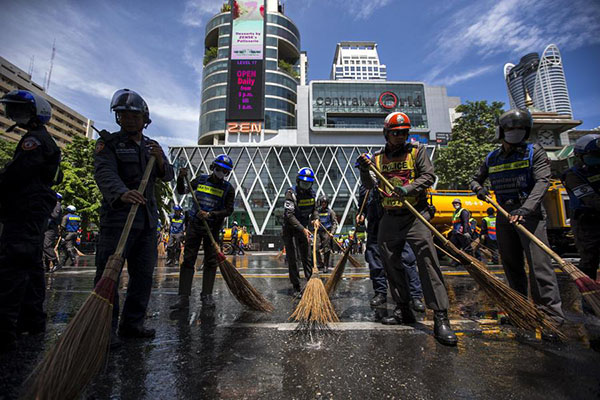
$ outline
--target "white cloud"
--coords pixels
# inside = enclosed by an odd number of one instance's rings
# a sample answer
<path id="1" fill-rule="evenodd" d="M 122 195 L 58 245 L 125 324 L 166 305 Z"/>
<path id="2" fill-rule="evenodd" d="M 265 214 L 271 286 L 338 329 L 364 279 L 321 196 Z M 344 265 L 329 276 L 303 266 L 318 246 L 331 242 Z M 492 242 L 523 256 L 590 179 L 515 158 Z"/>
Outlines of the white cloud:
<path id="1" fill-rule="evenodd" d="M 218 13 L 223 4 L 227 2 L 226 0 L 188 0 L 185 5 L 185 10 L 181 21 L 186 25 L 192 27 L 201 27 L 204 23 L 207 16 L 211 16 Z"/>
<path id="2" fill-rule="evenodd" d="M 478 76 L 483 75 L 492 71 L 498 69 L 498 67 L 494 65 L 490 65 L 477 68 L 473 69 L 465 72 L 444 77 L 433 80 L 431 83 L 439 85 L 451 86 L 457 83 L 471 79 Z"/>

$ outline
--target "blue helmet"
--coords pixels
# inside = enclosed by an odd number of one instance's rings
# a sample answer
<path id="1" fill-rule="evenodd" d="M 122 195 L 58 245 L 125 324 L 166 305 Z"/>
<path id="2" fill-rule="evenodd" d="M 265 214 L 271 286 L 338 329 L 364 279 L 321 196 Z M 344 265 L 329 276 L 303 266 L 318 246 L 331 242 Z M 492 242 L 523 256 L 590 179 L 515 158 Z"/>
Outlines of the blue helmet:
<path id="1" fill-rule="evenodd" d="M 224 154 L 219 154 L 212 163 L 210 167 L 211 171 L 212 170 L 217 166 L 221 167 L 230 172 L 233 168 L 233 162 L 231 158 L 228 155 Z"/>
<path id="2" fill-rule="evenodd" d="M 61 194 L 57 192 L 56 194 L 56 198 L 59 200 L 61 200 L 63 198 Z"/>
<path id="3" fill-rule="evenodd" d="M 371 153 L 364 153 L 369 160 L 372 160 L 372 156 Z M 359 160 L 357 160 L 354 165 L 354 167 L 358 168 L 360 165 L 358 161 Z"/>
<path id="4" fill-rule="evenodd" d="M 174 211 L 183 211 L 182 207 L 178 205 L 174 205 L 173 208 Z"/>
<path id="5" fill-rule="evenodd" d="M 574 148 L 574 154 L 582 155 L 600 151 L 600 134 L 588 134 L 579 138 L 576 142 Z"/>
<path id="6" fill-rule="evenodd" d="M 315 180 L 314 174 L 313 170 L 307 167 L 306 167 L 299 169 L 297 176 L 297 180 L 299 180 L 309 182 L 314 182 Z"/>
<path id="7" fill-rule="evenodd" d="M 25 90 L 14 90 L 9 92 L 0 99 L 0 103 L 6 104 L 6 116 L 21 125 L 27 125 L 33 119 L 42 125 L 48 123 L 51 117 L 51 107 L 49 102 L 41 96 L 32 92 Z M 18 121 L 23 114 L 23 111 L 28 111 L 30 116 L 29 121 Z"/>

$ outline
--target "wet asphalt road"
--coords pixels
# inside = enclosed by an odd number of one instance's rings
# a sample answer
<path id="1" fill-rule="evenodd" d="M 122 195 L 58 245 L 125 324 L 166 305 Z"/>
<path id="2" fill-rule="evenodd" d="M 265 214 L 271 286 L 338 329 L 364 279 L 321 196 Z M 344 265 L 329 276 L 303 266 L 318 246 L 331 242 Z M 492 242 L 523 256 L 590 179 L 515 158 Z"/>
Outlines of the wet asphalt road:
<path id="1" fill-rule="evenodd" d="M 230 295 L 222 279 L 218 279 L 215 288 L 216 310 L 202 310 L 199 302 L 201 273 L 197 273 L 189 312 L 170 312 L 168 306 L 177 300 L 178 268 L 164 268 L 164 260 L 159 261 L 146 325 L 158 331 L 154 340 L 129 340 L 119 349 L 111 353 L 105 370 L 90 386 L 83 397 L 91 399 L 188 399 L 213 398 L 238 399 L 311 399 L 315 398 L 362 399 L 380 398 L 421 399 L 600 399 L 600 320 L 581 313 L 580 297 L 574 285 L 564 276 L 559 276 L 563 307 L 570 321 L 563 327 L 570 340 L 562 344 L 550 344 L 497 323 L 497 310 L 463 270 L 444 268 L 451 304 L 450 317 L 460 337 L 456 349 L 441 346 L 431 337 L 432 318 L 429 312 L 418 317 L 421 322 L 413 326 L 387 327 L 375 322 L 387 309 L 372 310 L 368 305 L 372 290 L 367 269 L 346 268 L 348 278 L 343 280 L 332 300 L 341 321 L 330 333 L 309 337 L 295 333 L 287 320 L 297 303 L 287 294 L 290 287 L 284 262 L 265 252 L 231 259 L 254 286 L 272 302 L 276 309 L 271 315 L 246 311 Z M 45 335 L 21 338 L 18 350 L 0 357 L 0 399 L 16 398 L 22 382 L 46 349 L 52 344 L 91 291 L 94 271 L 93 257 L 82 257 L 79 267 L 70 267 L 47 277 L 48 330 Z M 394 309 L 390 300 L 387 308 Z"/>

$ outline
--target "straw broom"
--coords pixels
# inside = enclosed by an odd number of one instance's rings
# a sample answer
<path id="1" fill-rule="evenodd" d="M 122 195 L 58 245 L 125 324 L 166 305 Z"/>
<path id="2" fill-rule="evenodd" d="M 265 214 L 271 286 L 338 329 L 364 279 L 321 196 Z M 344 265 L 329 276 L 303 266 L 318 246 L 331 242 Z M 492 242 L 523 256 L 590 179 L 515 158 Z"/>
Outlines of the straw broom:
<path id="1" fill-rule="evenodd" d="M 442 243 L 448 249 L 459 259 L 471 276 L 496 304 L 509 315 L 511 322 L 517 327 L 525 330 L 534 331 L 539 328 L 543 331 L 553 333 L 563 341 L 566 337 L 556 328 L 556 323 L 519 293 L 511 288 L 488 271 L 484 263 L 469 255 L 455 246 L 447 239 L 408 202 L 404 201 L 402 206 L 407 209 L 429 229 Z M 368 166 L 388 188 L 393 191 L 394 187 L 372 163 Z"/>
<path id="2" fill-rule="evenodd" d="M 220 271 L 230 291 L 237 301 L 253 310 L 263 312 L 271 312 L 275 309 L 270 302 L 263 297 L 261 293 L 254 288 L 241 274 L 222 252 L 218 244 L 215 240 L 212 234 L 209 226 L 206 220 L 202 218 L 201 220 L 207 233 L 209 239 L 214 247 L 217 254 L 217 260 Z M 196 196 L 192 193 L 192 198 L 198 210 L 202 210 Z M 185 178 L 188 186 L 191 190 L 191 184 L 188 176 L 186 174 Z"/>
<path id="3" fill-rule="evenodd" d="M 123 255 L 128 236 L 140 204 L 133 204 L 130 210 L 115 252 L 109 259 L 102 276 L 92 292 L 78 312 L 69 324 L 59 340 L 36 367 L 23 386 L 28 388 L 23 398 L 40 400 L 67 399 L 74 399 L 78 397 L 90 381 L 100 370 L 104 364 L 106 356 L 109 350 L 114 299 L 114 295 L 117 289 L 116 284 L 124 263 Z M 148 162 L 141 182 L 137 191 L 143 194 L 146 187 L 155 162 L 155 157 L 151 156 Z"/>
<path id="4" fill-rule="evenodd" d="M 317 267 L 316 246 L 316 240 L 313 240 L 313 271 L 308 283 L 305 288 L 303 295 L 293 314 L 289 318 L 299 322 L 298 330 L 320 330 L 327 329 L 327 324 L 331 322 L 339 322 L 339 320 L 329 298 L 328 294 L 322 281 L 319 276 L 319 272 Z M 318 225 L 315 225 L 313 238 L 316 238 Z"/>
<path id="5" fill-rule="evenodd" d="M 360 263 L 354 258 L 353 259 L 352 255 L 348 254 L 348 259 L 355 268 L 362 268 L 365 266 Z M 342 246 L 338 243 L 333 234 L 326 230 L 326 232 L 328 235 L 336 245 L 341 252 L 344 253 L 345 251 Z M 317 222 L 320 224 L 320 221 Z"/>
<path id="6" fill-rule="evenodd" d="M 350 247 L 344 251 L 342 258 L 338 262 L 335 267 L 328 279 L 325 285 L 328 295 L 330 295 L 334 292 L 338 285 L 343 275 L 347 259 L 350 255 L 349 253 Z M 358 215 L 362 214 L 371 190 L 367 190 L 361 205 Z M 330 233 L 328 231 L 319 221 L 319 224 L 326 232 Z M 330 240 L 335 241 L 333 238 Z"/>
<path id="7" fill-rule="evenodd" d="M 563 259 L 532 233 L 519 223 L 514 223 L 513 225 L 535 243 L 558 263 L 560 269 L 568 275 L 573 280 L 583 297 L 593 309 L 595 314 L 600 318 L 600 285 L 584 273 L 573 264 Z M 498 204 L 490 197 L 486 195 L 486 201 L 491 204 L 503 215 L 508 219 L 510 217 L 509 213 Z"/>

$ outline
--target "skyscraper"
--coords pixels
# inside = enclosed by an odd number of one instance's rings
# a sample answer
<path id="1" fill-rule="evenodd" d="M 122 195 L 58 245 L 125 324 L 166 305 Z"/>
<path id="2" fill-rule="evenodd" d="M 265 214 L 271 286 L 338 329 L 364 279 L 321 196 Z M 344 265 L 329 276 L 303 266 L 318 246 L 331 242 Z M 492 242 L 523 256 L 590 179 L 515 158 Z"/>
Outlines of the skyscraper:
<path id="1" fill-rule="evenodd" d="M 560 53 L 556 45 L 551 44 L 544 50 L 541 60 L 538 53 L 531 53 L 524 56 L 517 65 L 510 63 L 504 65 L 504 75 L 507 85 L 510 104 L 511 108 L 525 108 L 526 92 L 532 98 L 534 107 L 542 111 L 553 112 L 563 115 L 573 116 Z"/>
<path id="2" fill-rule="evenodd" d="M 330 76 L 331 80 L 368 80 L 385 81 L 387 78 L 387 72 L 386 65 L 380 64 L 377 49 L 377 44 L 374 42 L 367 42 L 350 41 L 337 44 Z"/>

